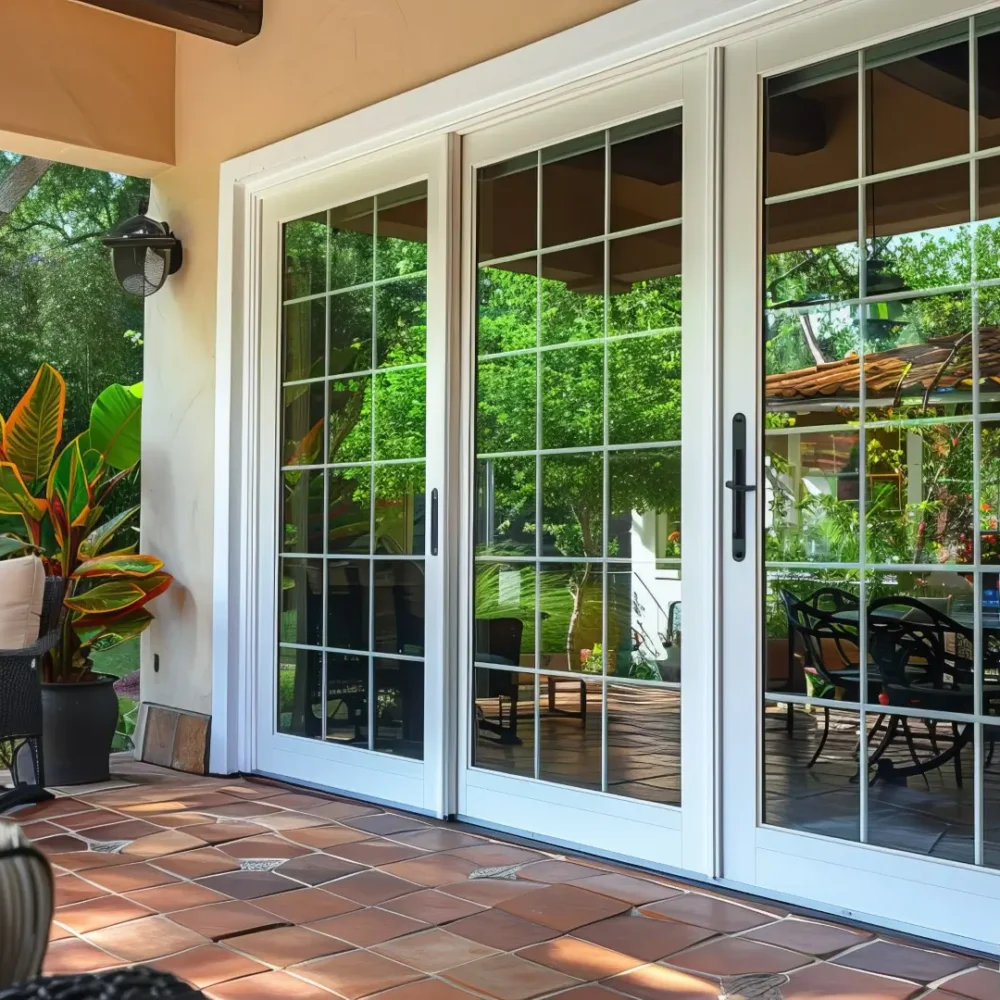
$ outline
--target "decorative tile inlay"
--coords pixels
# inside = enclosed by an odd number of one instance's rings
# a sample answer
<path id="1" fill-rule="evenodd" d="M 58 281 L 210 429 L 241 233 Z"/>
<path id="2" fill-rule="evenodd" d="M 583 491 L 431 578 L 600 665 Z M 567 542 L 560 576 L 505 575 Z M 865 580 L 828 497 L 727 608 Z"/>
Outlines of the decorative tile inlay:
<path id="1" fill-rule="evenodd" d="M 286 859 L 244 859 L 240 861 L 240 869 L 243 871 L 265 871 L 263 872 L 271 871 L 285 863 Z"/>
<path id="2" fill-rule="evenodd" d="M 122 840 L 102 841 L 88 840 L 87 842 L 91 851 L 104 854 L 120 854 L 125 847 L 129 846 L 132 842 L 131 840 Z"/>
<path id="3" fill-rule="evenodd" d="M 782 1000 L 781 988 L 789 982 L 789 976 L 782 974 L 769 975 L 763 974 L 750 974 L 730 977 L 723 977 L 721 981 L 722 987 L 721 1000 Z"/>
<path id="4" fill-rule="evenodd" d="M 526 864 L 509 865 L 488 867 L 476 869 L 469 873 L 467 878 L 471 880 L 482 879 L 494 879 L 509 880 L 513 881 L 517 879 L 517 873 L 522 869 L 526 867 Z"/>

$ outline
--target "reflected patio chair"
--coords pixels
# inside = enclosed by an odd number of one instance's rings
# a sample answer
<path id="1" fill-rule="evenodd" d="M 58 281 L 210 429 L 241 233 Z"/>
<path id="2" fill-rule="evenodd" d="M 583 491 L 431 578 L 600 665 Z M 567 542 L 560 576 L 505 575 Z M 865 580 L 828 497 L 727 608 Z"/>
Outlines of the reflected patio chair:
<path id="1" fill-rule="evenodd" d="M 522 745 L 522 740 L 517 736 L 519 685 L 519 670 L 491 670 L 486 670 L 486 690 L 483 694 L 476 690 L 476 712 L 479 730 L 497 734 L 500 743 Z M 476 619 L 476 660 L 481 663 L 494 663 L 519 668 L 524 626 L 524 622 L 517 618 Z M 497 721 L 489 720 L 478 701 L 480 697 L 497 700 Z M 504 725 L 503 698 L 509 701 L 508 723 Z"/>

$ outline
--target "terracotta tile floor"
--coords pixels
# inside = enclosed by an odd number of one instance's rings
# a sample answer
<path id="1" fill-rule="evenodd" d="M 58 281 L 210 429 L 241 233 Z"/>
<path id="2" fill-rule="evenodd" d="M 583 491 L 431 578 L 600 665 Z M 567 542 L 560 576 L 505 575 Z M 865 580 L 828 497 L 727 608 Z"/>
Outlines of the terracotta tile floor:
<path id="1" fill-rule="evenodd" d="M 14 817 L 50 857 L 57 876 L 57 908 L 46 966 L 48 972 L 92 971 L 137 962 L 151 963 L 187 979 L 215 1000 L 303 1000 L 381 998 L 385 1000 L 541 1000 L 643 1000 L 772 996 L 790 1000 L 995 1000 L 1000 997 L 1000 972 L 973 958 L 794 915 L 775 907 L 588 860 L 570 859 L 379 808 L 242 780 L 199 778 L 119 760 L 113 784 L 22 811 Z M 481 869 L 506 865 L 521 866 L 512 878 L 489 878 Z"/>

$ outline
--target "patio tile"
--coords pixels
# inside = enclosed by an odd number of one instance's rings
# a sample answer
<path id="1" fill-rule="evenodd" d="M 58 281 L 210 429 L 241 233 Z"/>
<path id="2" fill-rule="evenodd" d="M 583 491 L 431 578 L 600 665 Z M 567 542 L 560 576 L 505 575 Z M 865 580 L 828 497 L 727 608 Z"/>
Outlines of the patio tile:
<path id="1" fill-rule="evenodd" d="M 348 942 L 358 947 L 369 947 L 408 934 L 427 929 L 427 925 L 417 920 L 376 908 L 371 908 L 313 922 L 308 925 L 313 929 Z"/>
<path id="2" fill-rule="evenodd" d="M 507 865 L 521 864 L 545 860 L 545 855 L 535 851 L 499 843 L 489 843 L 460 849 L 450 852 L 457 856 L 473 862 L 478 867 L 491 867 Z"/>
<path id="3" fill-rule="evenodd" d="M 483 911 L 483 907 L 473 902 L 432 889 L 428 889 L 382 903 L 384 908 L 435 925 L 445 924 Z"/>
<path id="4" fill-rule="evenodd" d="M 294 967 L 295 974 L 318 984 L 349 1000 L 370 996 L 423 978 L 421 974 L 405 966 L 367 951 L 354 951 Z"/>
<path id="5" fill-rule="evenodd" d="M 64 926 L 78 933 L 85 933 L 150 915 L 151 911 L 145 907 L 119 896 L 109 895 L 69 906 L 59 908 L 55 911 L 54 919 Z"/>
<path id="6" fill-rule="evenodd" d="M 702 926 L 721 933 L 733 933 L 757 927 L 770 922 L 776 918 L 740 905 L 695 892 L 690 892 L 641 908 L 640 912 L 644 915 L 681 921 Z"/>
<path id="7" fill-rule="evenodd" d="M 311 886 L 323 884 L 363 870 L 362 866 L 324 853 L 315 853 L 293 859 L 280 866 L 277 870 L 283 876 Z"/>
<path id="8" fill-rule="evenodd" d="M 514 951 L 526 946 L 550 939 L 557 936 L 557 932 L 550 928 L 507 913 L 498 909 L 491 909 L 457 921 L 449 925 L 449 931 L 482 943 L 507 951 Z"/>
<path id="9" fill-rule="evenodd" d="M 566 992 L 558 994 L 558 1000 L 622 1000 L 623 994 L 616 992 L 595 984 L 591 984 L 572 989 Z"/>
<path id="10" fill-rule="evenodd" d="M 541 964 L 585 982 L 615 976 L 644 964 L 641 960 L 595 944 L 570 937 L 562 937 L 557 939 L 529 947 L 519 952 L 519 957 Z"/>
<path id="11" fill-rule="evenodd" d="M 228 898 L 199 884 L 187 882 L 177 882 L 172 884 L 154 887 L 128 893 L 126 898 L 145 906 L 158 913 L 168 913 L 224 901 Z"/>
<path id="12" fill-rule="evenodd" d="M 202 989 L 219 983 L 268 971 L 266 966 L 218 945 L 212 944 L 203 946 L 163 959 L 155 960 L 151 963 L 158 969 L 171 973 L 198 989 Z"/>
<path id="13" fill-rule="evenodd" d="M 263 816 L 275 813 L 280 811 L 277 807 L 269 805 L 264 802 L 247 801 L 227 802 L 217 805 L 211 804 L 198 806 L 199 809 L 212 815 L 233 818 L 250 818 Z"/>
<path id="14" fill-rule="evenodd" d="M 532 963 L 513 955 L 502 954 L 474 962 L 451 970 L 444 975 L 446 979 L 497 1000 L 528 1000 L 579 984 L 577 980 L 558 972 Z"/>
<path id="15" fill-rule="evenodd" d="M 199 879 L 197 883 L 238 900 L 249 900 L 293 890 L 300 887 L 297 883 L 268 871 L 235 871 Z"/>
<path id="16" fill-rule="evenodd" d="M 52 942 L 66 939 L 74 936 L 71 931 L 55 923 L 50 924 L 48 940 Z"/>
<path id="17" fill-rule="evenodd" d="M 89 845 L 83 840 L 69 834 L 59 834 L 48 837 L 44 837 L 34 842 L 36 846 L 51 859 L 54 855 L 84 852 L 89 851 Z"/>
<path id="18" fill-rule="evenodd" d="M 277 795 L 269 797 L 269 804 L 280 806 L 287 809 L 308 811 L 329 804 L 331 799 L 322 795 L 297 792 L 282 791 Z"/>
<path id="19" fill-rule="evenodd" d="M 84 811 L 64 816 L 56 820 L 60 827 L 73 831 L 78 831 L 90 827 L 96 827 L 102 824 L 111 824 L 123 822 L 125 818 L 119 813 L 108 810 L 84 808 Z M 32 839 L 36 839 L 42 834 L 38 834 Z M 20 812 L 15 816 L 20 817 Z"/>
<path id="20" fill-rule="evenodd" d="M 346 825 L 374 834 L 383 836 L 426 829 L 428 824 L 410 817 L 388 813 L 381 813 L 374 815 L 353 817 L 345 822 Z M 317 810 L 317 815 L 322 811 Z"/>
<path id="21" fill-rule="evenodd" d="M 849 953 L 836 960 L 836 964 L 860 970 L 924 983 L 928 983 L 976 965 L 975 960 L 952 954 L 944 954 L 910 947 L 884 941 L 877 941 Z"/>
<path id="22" fill-rule="evenodd" d="M 617 874 L 597 874 L 571 883 L 577 886 L 636 906 L 666 899 L 679 894 L 683 891 L 648 880 Z M 520 874 L 530 878 L 531 867 Z"/>
<path id="23" fill-rule="evenodd" d="M 369 839 L 345 843 L 341 845 L 332 844 L 326 847 L 325 852 L 369 867 L 379 867 L 423 856 L 426 852 L 414 847 L 383 838 L 373 838 L 368 834 Z"/>
<path id="24" fill-rule="evenodd" d="M 539 883 L 501 879 L 494 880 L 480 879 L 445 885 L 440 887 L 442 891 L 467 899 L 485 906 L 494 906 L 506 900 L 538 891 L 544 887 Z"/>
<path id="25" fill-rule="evenodd" d="M 963 973 L 956 977 L 941 984 L 942 989 L 971 1000 L 996 1000 L 1000 995 L 1000 972 L 992 969 L 978 968 Z"/>
<path id="26" fill-rule="evenodd" d="M 243 839 L 238 839 L 219 847 L 223 853 L 237 859 L 273 859 L 282 858 L 291 859 L 307 855 L 311 852 L 310 849 L 290 842 L 272 834 L 259 835 Z"/>
<path id="27" fill-rule="evenodd" d="M 49 836 L 57 835 L 65 832 L 64 829 L 46 820 L 40 820 L 40 821 L 21 824 L 21 831 L 29 840 L 34 841 Z"/>
<path id="28" fill-rule="evenodd" d="M 719 985 L 695 975 L 660 965 L 647 965 L 614 978 L 604 985 L 627 996 L 641 1000 L 715 1000 L 719 997 Z M 837 1000 L 869 1000 L 868 997 L 837 997 Z M 833 999 L 835 994 L 820 993 L 814 996 Z M 788 994 L 784 994 L 783 1000 L 789 1000 Z"/>
<path id="29" fill-rule="evenodd" d="M 231 901 L 207 905 L 175 913 L 171 917 L 174 921 L 195 931 L 212 940 L 224 939 L 234 935 L 265 928 L 282 922 L 273 914 L 243 901 Z"/>
<path id="30" fill-rule="evenodd" d="M 154 813 L 147 816 L 150 822 L 166 828 L 182 828 L 206 824 L 210 817 L 198 813 L 188 812 L 177 812 L 173 813 Z"/>
<path id="31" fill-rule="evenodd" d="M 373 947 L 372 951 L 428 974 L 442 973 L 446 970 L 497 954 L 497 949 L 450 933 L 440 928 L 432 929 L 398 938 Z"/>
<path id="32" fill-rule="evenodd" d="M 227 941 L 228 946 L 255 959 L 280 968 L 339 953 L 351 949 L 349 944 L 305 927 L 278 927 L 232 938 Z"/>
<path id="33" fill-rule="evenodd" d="M 135 863 L 135 859 L 114 855 L 92 852 L 76 852 L 64 854 L 51 854 L 48 859 L 54 868 L 60 868 L 66 871 L 83 872 L 89 872 L 97 869 L 106 868 Z"/>
<path id="34" fill-rule="evenodd" d="M 107 823 L 85 827 L 77 826 L 76 830 L 80 835 L 96 841 L 135 840 L 162 832 L 162 828 L 143 819 L 124 819 L 121 815 L 110 813 L 111 821 Z"/>
<path id="35" fill-rule="evenodd" d="M 783 1000 L 815 1000 L 819 998 L 834 997 L 846 1000 L 908 1000 L 919 992 L 920 986 L 829 964 L 819 964 L 791 973 L 788 984 L 782 987 Z"/>
<path id="36" fill-rule="evenodd" d="M 601 874 L 601 869 L 566 861 L 552 860 L 547 860 L 536 863 L 530 864 L 518 872 L 518 877 L 523 879 L 550 884 L 555 884 L 571 882 Z"/>
<path id="37" fill-rule="evenodd" d="M 282 998 L 282 1000 L 332 1000 L 330 992 L 300 979 L 282 972 L 270 972 L 226 982 L 209 988 L 204 992 L 213 1000 L 264 1000 L 264 998 Z"/>
<path id="38" fill-rule="evenodd" d="M 55 897 L 55 905 L 59 907 L 81 902 L 107 895 L 105 890 L 73 874 L 68 874 L 56 877 L 54 881 Z"/>
<path id="39" fill-rule="evenodd" d="M 300 888 L 273 896 L 255 899 L 255 905 L 272 913 L 283 920 L 298 924 L 303 924 L 359 910 L 360 904 L 323 889 L 313 888 Z"/>
<path id="40" fill-rule="evenodd" d="M 366 816 L 381 815 L 383 811 L 376 807 L 363 805 L 359 803 L 343 801 L 333 801 L 326 805 L 310 810 L 311 814 L 318 817 L 340 821 Z"/>
<path id="41" fill-rule="evenodd" d="M 337 881 L 335 888 L 330 888 L 337 894 L 356 901 L 364 905 L 373 905 L 419 890 L 421 886 L 374 869 L 351 875 Z"/>
<path id="42" fill-rule="evenodd" d="M 222 786 L 219 790 L 220 792 L 236 796 L 242 799 L 254 800 L 265 798 L 272 798 L 285 793 L 285 789 L 281 786 L 270 786 L 248 780 L 243 784 Z"/>
<path id="43" fill-rule="evenodd" d="M 570 885 L 549 885 L 535 892 L 499 903 L 499 908 L 516 916 L 566 932 L 610 917 L 629 909 L 627 904 Z"/>
<path id="44" fill-rule="evenodd" d="M 237 860 L 213 847 L 157 859 L 156 866 L 182 877 L 192 879 L 238 870 L 240 866 Z"/>
<path id="45" fill-rule="evenodd" d="M 91 932 L 87 937 L 91 943 L 129 963 L 141 963 L 207 944 L 207 940 L 202 935 L 163 916 L 152 916 Z"/>
<path id="46" fill-rule="evenodd" d="M 43 970 L 46 975 L 54 975 L 63 974 L 67 975 L 94 972 L 121 964 L 119 960 L 85 941 L 75 938 L 50 943 L 43 965 Z"/>
<path id="47" fill-rule="evenodd" d="M 50 801 L 29 806 L 17 811 L 12 816 L 19 824 L 42 818 L 49 820 L 53 820 L 61 816 L 85 812 L 94 812 L 93 807 L 72 797 L 62 797 Z"/>
<path id="48" fill-rule="evenodd" d="M 721 938 L 671 956 L 667 961 L 669 965 L 689 971 L 718 977 L 751 974 L 772 974 L 788 972 L 806 964 L 811 960 L 802 954 L 785 949 L 739 938 Z"/>
<path id="49" fill-rule="evenodd" d="M 576 930 L 574 936 L 649 962 L 655 962 L 682 951 L 714 936 L 715 931 L 689 924 L 626 914 Z"/>
<path id="50" fill-rule="evenodd" d="M 320 826 L 288 831 L 283 834 L 289 841 L 322 850 L 341 845 L 361 842 L 372 838 L 371 834 L 338 825 L 324 825 Z"/>
<path id="51" fill-rule="evenodd" d="M 92 872 L 87 878 L 113 892 L 121 893 L 158 886 L 177 881 L 176 875 L 161 871 L 145 863 L 134 863 Z"/>
<path id="52" fill-rule="evenodd" d="M 134 841 L 123 849 L 123 855 L 139 858 L 153 859 L 199 848 L 205 845 L 204 841 L 182 830 L 174 829 L 160 832 Z"/>
<path id="53" fill-rule="evenodd" d="M 253 822 L 227 822 L 209 823 L 196 821 L 196 825 L 183 827 L 185 832 L 201 839 L 211 845 L 223 844 L 242 839 L 267 834 L 267 828 Z M 199 816 L 199 821 L 205 818 Z"/>
<path id="54" fill-rule="evenodd" d="M 437 979 L 427 979 L 399 987 L 377 995 L 373 1000 L 469 1000 L 472 995 L 454 986 Z"/>
<path id="55" fill-rule="evenodd" d="M 791 918 L 766 925 L 748 932 L 742 936 L 746 939 L 775 945 L 818 957 L 835 954 L 873 937 L 871 932 L 808 920 Z"/>
<path id="56" fill-rule="evenodd" d="M 460 832 L 441 828 L 431 828 L 424 830 L 394 835 L 393 839 L 407 845 L 429 851 L 453 851 L 460 848 L 484 845 L 484 838 Z"/>
<path id="57" fill-rule="evenodd" d="M 472 862 L 446 854 L 434 854 L 389 865 L 381 870 L 424 886 L 435 887 L 461 881 L 478 867 Z"/>

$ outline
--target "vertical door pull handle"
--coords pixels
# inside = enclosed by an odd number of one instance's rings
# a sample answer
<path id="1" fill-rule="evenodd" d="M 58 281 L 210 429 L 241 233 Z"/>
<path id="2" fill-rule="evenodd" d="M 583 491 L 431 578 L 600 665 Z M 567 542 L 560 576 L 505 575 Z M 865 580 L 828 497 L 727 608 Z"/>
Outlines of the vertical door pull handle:
<path id="1" fill-rule="evenodd" d="M 747 436 L 746 418 L 744 414 L 738 413 L 733 416 L 732 427 L 732 479 L 725 482 L 725 487 L 732 492 L 732 555 L 734 560 L 743 561 L 746 556 L 746 529 L 747 495 L 756 491 L 756 485 L 746 484 L 746 458 Z"/>
<path id="2" fill-rule="evenodd" d="M 431 537 L 430 541 L 431 555 L 434 556 L 438 555 L 439 542 L 438 537 L 439 499 L 438 488 L 433 488 L 431 498 Z"/>

